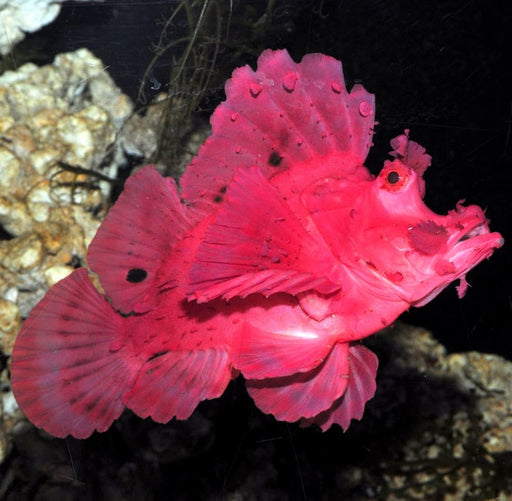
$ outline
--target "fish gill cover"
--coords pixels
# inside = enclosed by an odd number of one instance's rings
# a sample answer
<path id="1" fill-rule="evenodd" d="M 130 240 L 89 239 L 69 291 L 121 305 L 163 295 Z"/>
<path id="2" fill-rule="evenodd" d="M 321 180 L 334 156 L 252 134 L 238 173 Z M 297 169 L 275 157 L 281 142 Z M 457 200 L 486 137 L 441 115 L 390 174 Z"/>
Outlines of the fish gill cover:
<path id="1" fill-rule="evenodd" d="M 18 336 L 12 357 L 12 385 L 18 404 L 33 423 L 56 436 L 88 437 L 94 431 L 105 431 L 127 406 L 140 416 L 160 422 L 189 417 L 201 400 L 219 397 L 231 379 L 241 374 L 257 407 L 281 420 L 319 425 L 324 431 L 336 423 L 346 430 L 352 419 L 361 419 L 366 403 L 374 394 L 378 359 L 360 340 L 393 322 L 405 309 L 427 303 L 452 282 L 459 279 L 459 297 L 466 292 L 465 274 L 504 243 L 500 233 L 491 233 L 482 209 L 460 203 L 446 215 L 438 215 L 425 207 L 423 174 L 430 164 L 430 155 L 405 132 L 392 142 L 393 151 L 377 177 L 363 166 L 372 141 L 375 114 L 374 97 L 360 85 L 346 89 L 340 61 L 321 54 L 309 54 L 296 64 L 284 50 L 266 51 L 261 54 L 256 71 L 246 66 L 235 71 L 226 85 L 226 100 L 214 111 L 211 135 L 184 172 L 179 188 L 148 165 L 131 178 L 89 248 L 88 263 L 105 288 L 105 297 L 95 289 L 83 267 L 55 285 L 30 314 Z"/>

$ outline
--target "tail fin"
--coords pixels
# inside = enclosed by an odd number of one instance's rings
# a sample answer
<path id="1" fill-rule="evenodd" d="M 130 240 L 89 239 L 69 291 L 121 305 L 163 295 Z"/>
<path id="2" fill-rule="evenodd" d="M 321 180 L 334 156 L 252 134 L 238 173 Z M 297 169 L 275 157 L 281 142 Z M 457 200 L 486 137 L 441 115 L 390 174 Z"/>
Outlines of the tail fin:
<path id="1" fill-rule="evenodd" d="M 94 287 L 88 277 L 86 269 L 81 268 L 56 284 L 34 309 L 18 335 L 12 355 L 11 376 L 13 391 L 20 408 L 33 423 L 51 434 L 62 438 L 69 434 L 77 438 L 86 438 L 95 431 L 105 431 L 120 415 L 124 408 L 121 398 L 132 386 L 141 364 L 127 353 L 128 345 L 123 344 L 123 330 L 125 319 L 116 313 L 107 301 Z"/>

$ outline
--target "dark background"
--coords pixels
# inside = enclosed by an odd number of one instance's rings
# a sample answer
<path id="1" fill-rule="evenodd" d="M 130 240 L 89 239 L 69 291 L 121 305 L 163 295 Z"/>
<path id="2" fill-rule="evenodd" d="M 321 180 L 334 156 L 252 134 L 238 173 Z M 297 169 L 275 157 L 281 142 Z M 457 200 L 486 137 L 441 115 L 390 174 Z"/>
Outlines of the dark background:
<path id="1" fill-rule="evenodd" d="M 342 60 L 348 85 L 361 81 L 369 91 L 376 94 L 378 127 L 367 165 L 376 174 L 390 149 L 388 141 L 409 127 L 412 139 L 425 146 L 434 159 L 426 174 L 427 193 L 426 204 L 437 212 L 445 213 L 461 199 L 486 207 L 492 230 L 502 232 L 506 245 L 468 275 L 471 286 L 463 300 L 458 300 L 453 284 L 427 306 L 402 315 L 404 321 L 431 329 L 435 337 L 452 352 L 474 350 L 495 353 L 512 360 L 512 234 L 511 230 L 512 200 L 511 124 L 512 116 L 512 54 L 505 47 L 512 31 L 512 3 L 506 1 L 450 0 L 442 2 L 310 0 L 276 1 L 271 20 L 264 31 L 256 28 L 268 2 L 235 2 L 234 20 L 242 12 L 246 20 L 243 28 L 234 26 L 220 60 L 224 81 L 236 65 L 249 63 L 254 67 L 257 55 L 265 48 L 287 48 L 297 61 L 307 52 L 324 52 Z M 26 39 L 25 47 L 37 46 L 39 62 L 51 61 L 55 54 L 86 46 L 101 58 L 116 82 L 135 100 L 145 71 L 154 54 L 152 47 L 160 35 L 161 23 L 177 2 L 114 0 L 96 4 L 65 2 L 58 21 Z M 154 434 L 181 434 L 181 422 L 149 429 L 130 416 L 113 431 L 83 443 L 72 441 L 73 457 L 84 462 L 79 478 L 90 483 L 91 465 L 85 466 L 87 454 L 96 456 L 101 449 L 115 463 L 123 463 L 120 457 L 136 457 Z M 248 434 L 241 422 L 262 417 L 240 393 L 241 384 L 236 382 L 219 402 L 201 404 L 201 409 L 216 419 L 217 443 L 225 444 L 230 452 L 216 457 L 224 468 L 224 482 L 229 482 L 230 468 L 235 468 Z M 299 499 L 302 495 L 295 460 L 294 443 L 313 457 L 318 434 L 292 429 L 293 437 L 270 417 L 264 417 L 262 426 L 268 425 L 282 433 L 275 448 L 282 451 Z M 205 473 L 212 465 L 170 460 L 176 484 L 188 487 L 190 467 Z M 350 447 L 350 430 L 344 442 L 321 440 L 326 454 L 308 474 L 317 476 L 331 467 L 327 458 L 336 455 L 335 444 Z M 223 97 L 221 83 L 216 83 L 201 104 L 200 116 L 207 117 Z M 158 61 L 153 76 L 164 85 L 172 62 L 170 58 Z M 63 462 L 67 462 L 67 451 L 62 449 Z M 309 488 L 308 499 L 316 499 Z M 16 446 L 24 455 L 22 442 Z M 146 85 L 147 96 L 154 92 Z M 314 485 L 314 477 L 305 480 Z"/>

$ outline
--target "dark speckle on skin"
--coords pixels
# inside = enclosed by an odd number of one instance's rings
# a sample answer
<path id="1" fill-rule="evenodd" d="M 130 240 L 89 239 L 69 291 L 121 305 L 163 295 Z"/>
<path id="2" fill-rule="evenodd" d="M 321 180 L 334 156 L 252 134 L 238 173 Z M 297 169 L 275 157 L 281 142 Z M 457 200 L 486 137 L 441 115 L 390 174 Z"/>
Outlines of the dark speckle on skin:
<path id="1" fill-rule="evenodd" d="M 88 413 L 92 411 L 96 406 L 96 401 L 94 401 L 87 404 L 86 403 L 85 409 L 86 413 Z"/>
<path id="2" fill-rule="evenodd" d="M 274 151 L 270 154 L 268 161 L 269 165 L 276 167 L 279 166 L 282 160 L 282 158 L 278 152 Z"/>
<path id="3" fill-rule="evenodd" d="M 216 203 L 218 203 L 222 202 L 223 198 L 223 196 L 226 192 L 227 191 L 227 187 L 228 186 L 224 185 L 218 190 L 218 194 L 217 194 L 213 197 L 213 201 Z"/>
<path id="4" fill-rule="evenodd" d="M 149 357 L 148 361 L 154 360 L 154 359 L 162 356 L 168 353 L 168 351 L 162 351 L 157 353 L 156 353 Z"/>

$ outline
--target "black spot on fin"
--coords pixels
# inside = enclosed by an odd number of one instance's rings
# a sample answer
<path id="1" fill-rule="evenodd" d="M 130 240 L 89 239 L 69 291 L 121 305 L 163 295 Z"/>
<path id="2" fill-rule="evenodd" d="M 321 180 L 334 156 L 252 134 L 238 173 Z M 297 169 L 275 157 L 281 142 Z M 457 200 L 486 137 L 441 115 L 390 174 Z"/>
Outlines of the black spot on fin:
<path id="1" fill-rule="evenodd" d="M 148 274 L 146 270 L 139 268 L 133 268 L 128 271 L 128 272 L 126 276 L 126 281 L 130 282 L 131 283 L 139 283 L 145 280 L 146 279 Z"/>

